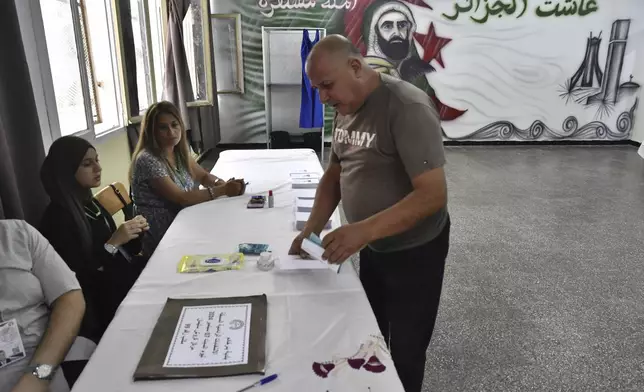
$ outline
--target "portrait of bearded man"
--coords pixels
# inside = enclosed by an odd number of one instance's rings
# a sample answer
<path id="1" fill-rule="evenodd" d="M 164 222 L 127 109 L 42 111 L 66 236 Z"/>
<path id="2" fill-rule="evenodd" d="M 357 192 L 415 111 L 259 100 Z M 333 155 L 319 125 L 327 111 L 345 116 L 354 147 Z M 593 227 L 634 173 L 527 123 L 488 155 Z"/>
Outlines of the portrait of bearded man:
<path id="1" fill-rule="evenodd" d="M 386 0 L 373 2 L 366 10 L 363 19 L 362 36 L 367 48 L 366 57 L 368 64 L 377 70 L 402 79 L 412 83 L 417 77 L 436 70 L 432 66 L 420 58 L 414 46 L 414 35 L 417 25 L 414 17 L 408 6 L 398 0 Z"/>

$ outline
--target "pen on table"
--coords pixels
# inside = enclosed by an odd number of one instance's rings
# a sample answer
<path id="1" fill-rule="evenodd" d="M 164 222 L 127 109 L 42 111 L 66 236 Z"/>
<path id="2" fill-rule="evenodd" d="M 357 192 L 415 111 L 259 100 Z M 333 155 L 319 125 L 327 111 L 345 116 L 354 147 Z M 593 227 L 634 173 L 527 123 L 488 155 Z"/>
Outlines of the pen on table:
<path id="1" fill-rule="evenodd" d="M 238 391 L 236 392 L 244 392 L 249 390 L 255 387 L 261 386 L 266 384 L 277 379 L 278 375 L 277 374 L 273 374 L 273 375 L 263 378 L 257 382 L 249 386 Z"/>

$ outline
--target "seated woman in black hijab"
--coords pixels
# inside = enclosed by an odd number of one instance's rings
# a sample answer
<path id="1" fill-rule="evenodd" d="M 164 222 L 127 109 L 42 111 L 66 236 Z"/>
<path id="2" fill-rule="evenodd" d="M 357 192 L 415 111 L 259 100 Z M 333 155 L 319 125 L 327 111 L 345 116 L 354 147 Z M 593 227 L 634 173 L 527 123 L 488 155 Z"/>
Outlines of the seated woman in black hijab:
<path id="1" fill-rule="evenodd" d="M 41 169 L 41 180 L 51 199 L 42 220 L 40 230 L 71 269 L 75 272 L 85 296 L 86 302 L 94 307 L 94 312 L 103 331 L 110 323 L 118 307 L 138 276 L 140 271 L 136 255 L 141 251 L 141 243 L 138 237 L 146 231 L 149 227 L 145 218 L 138 216 L 122 224 L 117 228 L 113 219 L 92 195 L 91 189 L 101 186 L 101 168 L 95 148 L 84 139 L 72 136 L 66 136 L 55 141 L 52 145 Z"/>

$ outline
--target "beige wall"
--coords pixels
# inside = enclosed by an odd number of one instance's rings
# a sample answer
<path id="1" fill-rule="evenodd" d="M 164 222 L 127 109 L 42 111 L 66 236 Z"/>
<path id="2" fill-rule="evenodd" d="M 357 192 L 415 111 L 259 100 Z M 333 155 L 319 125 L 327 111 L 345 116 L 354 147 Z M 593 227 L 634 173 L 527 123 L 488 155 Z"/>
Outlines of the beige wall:
<path id="1" fill-rule="evenodd" d="M 102 183 L 101 187 L 96 189 L 97 191 L 114 182 L 121 182 L 129 189 L 128 173 L 130 164 L 130 155 L 127 134 L 122 130 L 117 133 L 97 140 L 94 144 L 97 150 L 102 168 Z M 117 225 L 123 222 L 123 218 L 122 213 L 117 213 L 114 217 Z"/>

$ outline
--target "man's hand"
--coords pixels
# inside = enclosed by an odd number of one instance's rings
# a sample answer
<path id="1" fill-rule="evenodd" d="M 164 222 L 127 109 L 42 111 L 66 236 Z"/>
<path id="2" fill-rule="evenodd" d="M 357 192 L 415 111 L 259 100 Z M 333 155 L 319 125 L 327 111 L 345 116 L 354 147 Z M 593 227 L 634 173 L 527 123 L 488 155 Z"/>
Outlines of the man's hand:
<path id="1" fill-rule="evenodd" d="M 26 374 L 21 377 L 19 381 L 10 392 L 47 392 L 49 389 L 49 382 L 45 380 L 41 380 L 30 374 Z"/>
<path id="2" fill-rule="evenodd" d="M 362 249 L 370 242 L 371 236 L 367 226 L 363 223 L 360 222 L 352 224 L 346 225 L 339 228 L 326 235 L 323 239 L 322 245 L 325 249 L 323 259 L 333 264 L 341 264 L 348 258 Z"/>
<path id="3" fill-rule="evenodd" d="M 302 232 L 297 236 L 296 236 L 292 243 L 288 253 L 290 255 L 306 255 L 306 251 L 305 253 L 301 248 L 302 243 L 304 238 L 306 238 L 311 234 L 309 233 Z"/>

